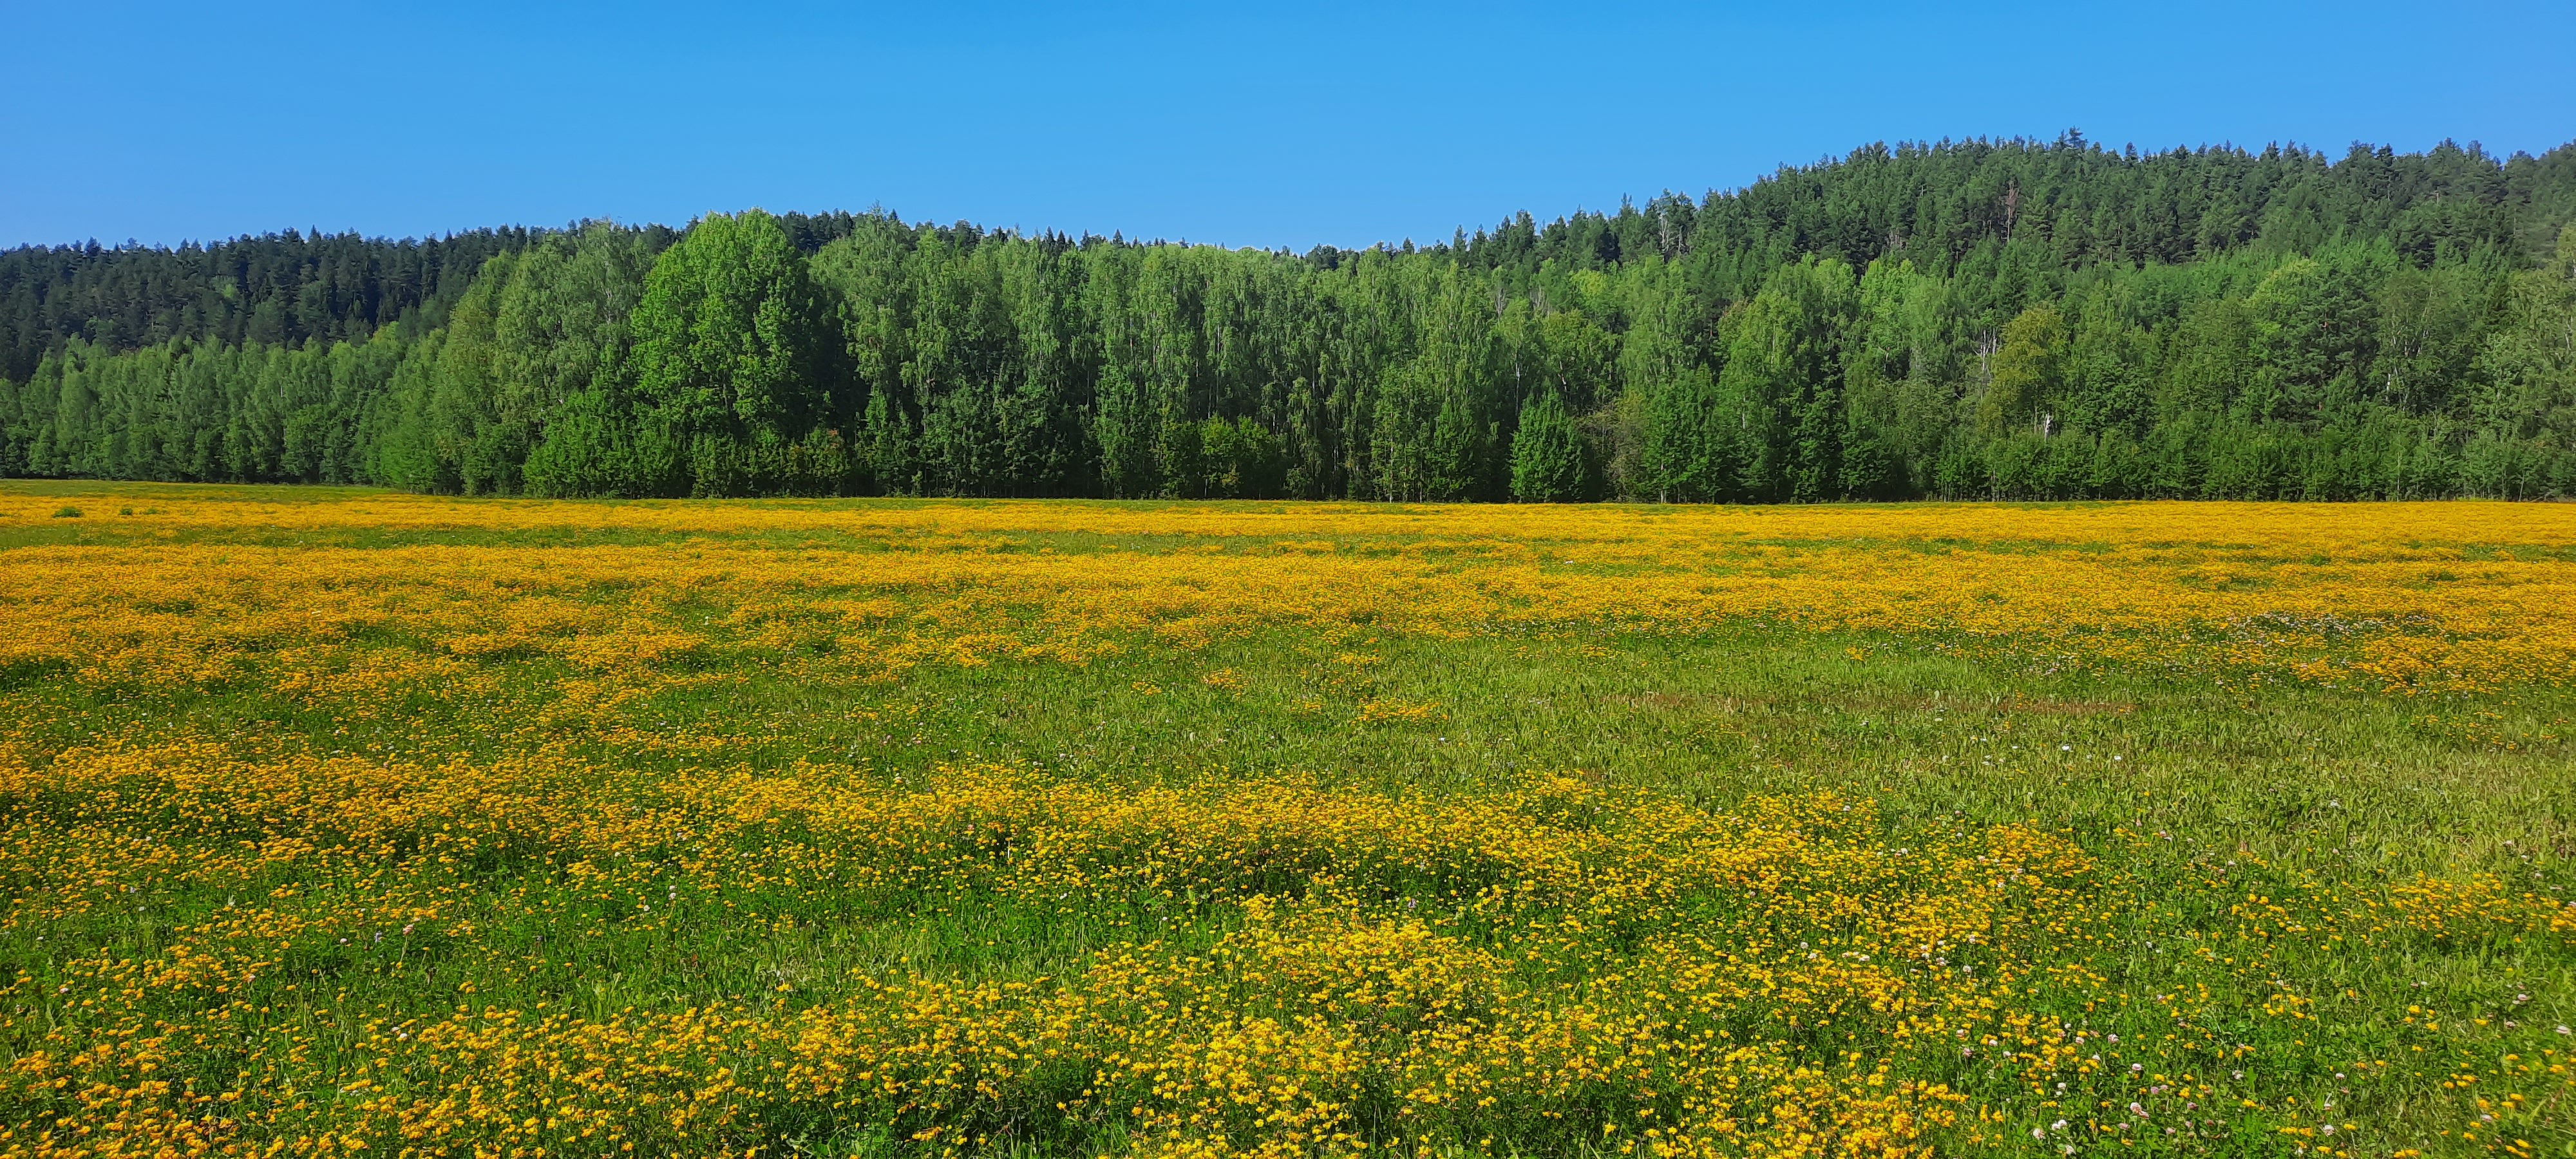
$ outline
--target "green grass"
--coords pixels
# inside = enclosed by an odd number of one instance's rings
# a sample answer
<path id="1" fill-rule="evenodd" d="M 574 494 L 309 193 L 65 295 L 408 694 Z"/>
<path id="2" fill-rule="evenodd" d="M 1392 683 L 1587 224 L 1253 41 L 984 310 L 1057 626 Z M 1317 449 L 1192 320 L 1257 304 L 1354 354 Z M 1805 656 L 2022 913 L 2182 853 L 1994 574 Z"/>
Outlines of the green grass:
<path id="1" fill-rule="evenodd" d="M 2337 1103 L 2363 1153 L 2487 1154 L 2493 1141 L 2461 1138 L 2471 1097 L 2448 1083 L 2460 1066 L 2492 1074 L 2501 1054 L 2576 1049 L 2576 952 L 2545 937 L 2390 937 L 2361 950 L 2287 933 L 2249 934 L 2238 893 L 2302 909 L 2416 879 L 2486 873 L 2552 898 L 2576 897 L 2575 695 L 2555 687 L 2426 699 L 2285 683 L 2230 686 L 2166 675 L 1966 657 L 1940 640 L 1740 626 L 1700 634 L 1334 639 L 1269 629 L 1193 651 L 1138 645 L 1094 664 L 921 665 L 894 683 L 813 683 L 749 661 L 721 666 L 742 680 L 668 691 L 619 711 L 628 725 L 671 735 L 746 738 L 733 757 L 775 768 L 801 759 L 861 765 L 875 778 L 922 777 L 945 765 L 997 762 L 1084 781 L 1191 782 L 1292 771 L 1360 791 L 1481 794 L 1537 771 L 1568 770 L 1725 809 L 1756 795 L 1837 790 L 1877 800 L 1891 834 L 2013 823 L 2069 833 L 2141 899 L 2094 964 L 2128 1003 L 2106 1025 L 2154 1028 L 2152 995 L 2211 987 L 2253 1075 L 2221 1085 L 2261 1108 L 2248 1128 L 2188 1145 L 2144 1138 L 2134 1150 L 2276 1155 L 2316 1140 L 2268 1133 L 2293 1100 Z M 496 916 L 476 937 L 488 953 L 431 948 L 397 959 L 320 950 L 281 969 L 310 988 L 272 1003 L 340 1035 L 385 1012 L 440 1010 L 466 985 L 480 1002 L 567 1007 L 596 1017 L 790 993 L 824 1002 L 852 971 L 910 970 L 1017 981 L 1062 974 L 1151 921 L 1169 941 L 1206 946 L 1235 924 L 1227 906 L 1069 918 L 1000 901 L 910 908 L 822 902 L 781 918 L 712 917 L 680 930 L 625 931 L 533 855 L 501 858 L 460 878 Z M 571 671 L 550 660 L 505 659 L 502 691 L 487 696 L 424 688 L 366 721 L 250 685 L 178 692 L 79 685 L 50 670 L 0 674 L 0 716 L 34 763 L 73 745 L 213 737 L 386 760 L 497 759 L 531 744 L 518 728 L 556 702 Z M 27 921 L 58 882 L 12 880 L 0 965 L 15 980 L 0 1061 L 19 1062 L 67 1012 L 46 998 L 77 958 L 156 953 L 174 923 L 232 900 L 175 885 L 137 912 Z M 2511 1118 L 2523 1155 L 2576 1155 L 2576 1113 L 2563 1078 L 2529 1084 L 2539 1100 Z M 2184 949 L 2259 944 L 2280 985 L 2314 999 L 2318 1022 L 2286 1024 L 2247 1013 L 2262 1000 L 2237 962 Z M 343 537 L 349 547 L 442 542 L 577 547 L 579 533 L 408 532 Z M 544 741 L 648 774 L 687 776 L 695 760 L 608 746 L 580 726 Z M 2008 1115 L 2007 1129 L 1974 1149 L 2010 1154 L 2042 1111 L 2013 1083 L 1981 1089 L 1963 1069 L 1962 1086 Z M 824 1153 L 905 1150 L 871 1130 L 840 1128 L 779 1143 Z M 1375 697 L 1438 705 L 1433 720 L 1355 725 L 1350 706 Z M 1012 1144 L 1051 1154 L 1117 1145 L 1114 1135 L 1072 1132 Z M 66 1112 L 52 1095 L 12 1088 L 0 1119 Z M 14 833 L 64 801 L 10 794 L 0 800 Z M 66 542 L 62 527 L 18 525 L 0 535 L 0 548 Z M 76 534 L 116 542 L 115 524 L 89 514 Z M 834 551 L 898 550 L 882 541 L 827 541 Z M 1037 546 L 1072 552 L 1101 545 L 1062 535 Z M 1205 682 L 1218 670 L 1238 676 L 1240 692 Z M 283 533 L 252 529 L 237 538 L 254 546 Z M 2365 1082 L 2352 1062 L 2392 1064 Z M 2429 1010 L 2456 1029 L 2422 1033 Z"/>

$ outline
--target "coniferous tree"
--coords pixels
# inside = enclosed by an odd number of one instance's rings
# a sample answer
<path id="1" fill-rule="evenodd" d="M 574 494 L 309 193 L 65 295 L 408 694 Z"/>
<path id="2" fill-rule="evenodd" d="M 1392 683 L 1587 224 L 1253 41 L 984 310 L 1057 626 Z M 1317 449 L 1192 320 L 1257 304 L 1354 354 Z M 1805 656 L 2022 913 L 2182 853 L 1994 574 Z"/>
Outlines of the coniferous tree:
<path id="1" fill-rule="evenodd" d="M 287 235 L 175 250 L 25 247 L 0 256 L 0 473 L 141 478 L 375 482 L 434 491 L 628 495 L 847 492 L 1491 499 L 1523 496 L 1530 463 L 1561 461 L 1560 409 L 1598 495 L 1692 501 L 1810 501 L 1943 495 L 2013 498 L 2542 496 L 2576 493 L 2564 340 L 2569 260 L 2554 245 L 2576 207 L 2576 148 L 2502 159 L 2447 145 L 2416 155 L 2360 148 L 2338 160 L 2300 149 L 2112 152 L 2072 134 L 2059 140 L 1875 147 L 1699 201 L 1673 196 L 1543 223 L 1524 214 L 1444 246 L 1268 253 L 905 223 L 888 214 L 710 216 L 684 235 L 599 224 L 408 243 Z"/>

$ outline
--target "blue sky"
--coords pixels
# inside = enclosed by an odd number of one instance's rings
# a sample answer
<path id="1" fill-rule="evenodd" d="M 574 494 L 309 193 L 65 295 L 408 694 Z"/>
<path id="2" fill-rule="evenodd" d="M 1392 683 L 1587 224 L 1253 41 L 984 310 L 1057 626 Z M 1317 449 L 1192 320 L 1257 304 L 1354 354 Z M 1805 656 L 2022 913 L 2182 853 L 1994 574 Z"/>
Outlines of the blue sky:
<path id="1" fill-rule="evenodd" d="M 2297 141 L 2339 153 L 2355 139 L 2420 150 L 2446 137 L 2534 153 L 2576 138 L 2576 3 L 1555 5 L 1481 4 L 940 5 L 443 3 L 405 4 L 0 0 L 0 245 L 97 239 L 171 243 L 292 227 L 406 236 L 506 223 L 554 225 L 585 216 L 679 223 L 710 209 L 892 209 L 910 218 L 1288 248 L 1443 237 L 1526 208 L 1543 218 L 1674 189 L 1698 194 L 1878 140 L 2059 134 L 2146 146 Z"/>

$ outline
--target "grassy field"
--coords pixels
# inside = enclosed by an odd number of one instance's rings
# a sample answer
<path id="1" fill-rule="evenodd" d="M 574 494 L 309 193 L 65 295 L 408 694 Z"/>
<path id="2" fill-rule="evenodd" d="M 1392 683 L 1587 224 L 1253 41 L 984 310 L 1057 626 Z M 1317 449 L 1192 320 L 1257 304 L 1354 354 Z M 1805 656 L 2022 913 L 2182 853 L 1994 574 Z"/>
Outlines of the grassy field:
<path id="1" fill-rule="evenodd" d="M 0 483 L 0 977 L 0 1154 L 845 1155 L 2071 1155 L 2575 1156 L 2576 837 L 2576 506 L 2484 504 L 1580 508 L 890 501 L 595 503 L 430 499 L 353 490 Z"/>

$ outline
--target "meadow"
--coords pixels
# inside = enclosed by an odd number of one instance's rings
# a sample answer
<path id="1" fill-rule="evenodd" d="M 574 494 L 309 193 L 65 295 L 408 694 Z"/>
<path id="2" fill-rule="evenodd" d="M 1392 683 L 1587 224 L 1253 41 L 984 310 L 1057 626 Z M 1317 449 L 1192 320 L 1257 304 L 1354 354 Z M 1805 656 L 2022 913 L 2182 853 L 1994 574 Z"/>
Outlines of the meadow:
<path id="1" fill-rule="evenodd" d="M 2097 1155 L 2576 1156 L 2576 761 L 2576 507 L 2553 504 L 2148 504 L 1723 507 L 843 500 L 600 502 L 436 498 L 357 490 L 9 481 L 0 491 L 0 1155 L 2027 1156 Z"/>

